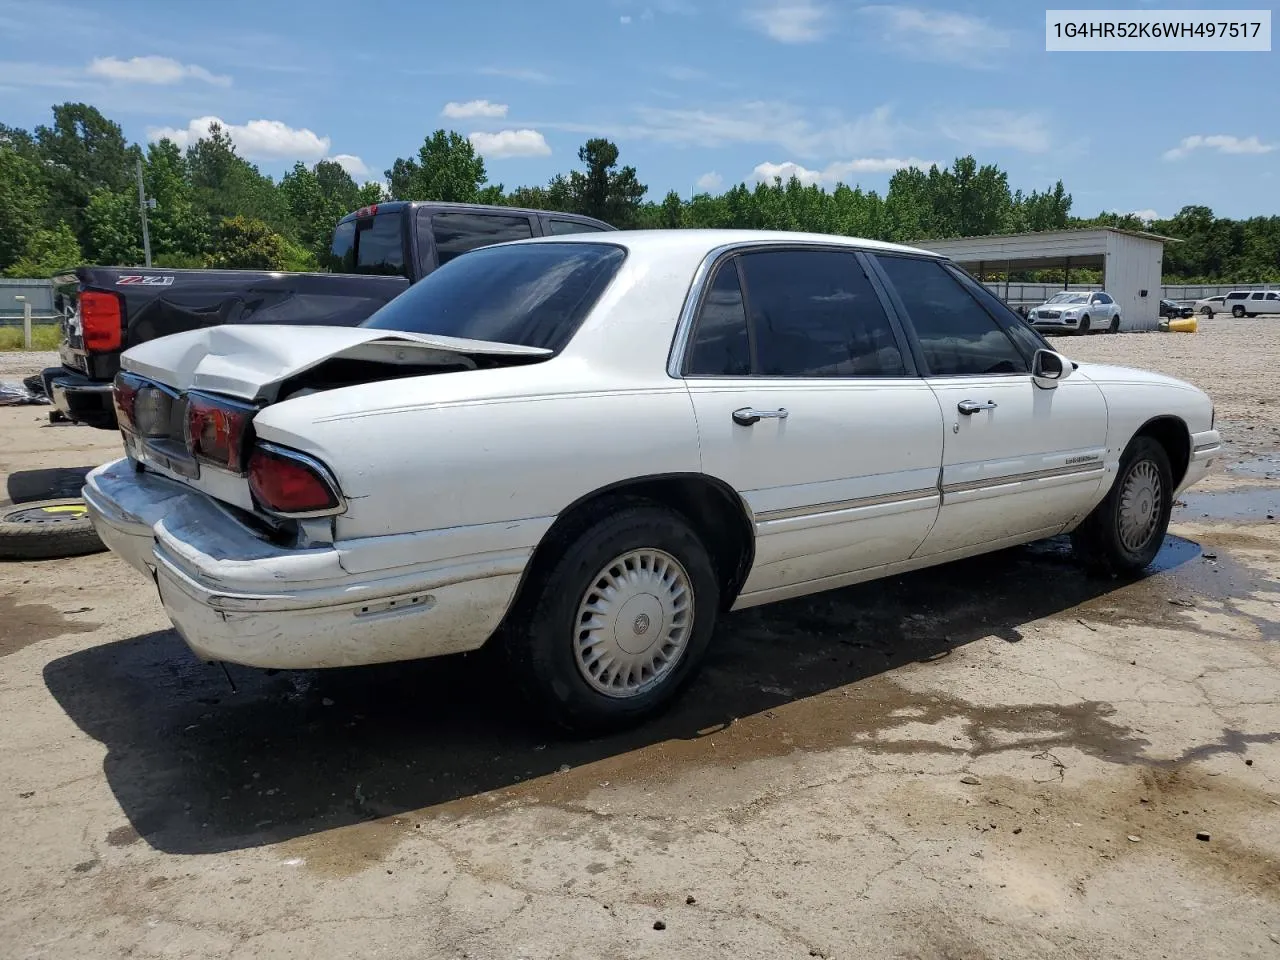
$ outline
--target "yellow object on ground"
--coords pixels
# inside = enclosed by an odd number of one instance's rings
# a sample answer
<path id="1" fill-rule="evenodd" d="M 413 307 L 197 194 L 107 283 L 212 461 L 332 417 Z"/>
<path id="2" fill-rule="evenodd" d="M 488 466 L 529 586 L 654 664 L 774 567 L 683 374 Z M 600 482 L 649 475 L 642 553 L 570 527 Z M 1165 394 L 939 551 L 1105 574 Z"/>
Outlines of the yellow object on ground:
<path id="1" fill-rule="evenodd" d="M 1168 325 L 1170 332 L 1184 332 L 1195 333 L 1197 330 L 1197 320 L 1194 316 L 1189 318 L 1180 318 L 1170 320 Z"/>

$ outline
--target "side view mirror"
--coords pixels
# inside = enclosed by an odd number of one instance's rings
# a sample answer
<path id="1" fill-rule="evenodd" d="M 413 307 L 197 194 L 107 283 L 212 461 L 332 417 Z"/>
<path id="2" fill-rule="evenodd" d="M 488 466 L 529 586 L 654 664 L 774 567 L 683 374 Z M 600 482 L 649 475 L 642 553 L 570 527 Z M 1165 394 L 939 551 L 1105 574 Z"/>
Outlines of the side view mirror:
<path id="1" fill-rule="evenodd" d="M 1063 355 L 1053 351 L 1043 348 L 1036 351 L 1033 358 L 1032 371 L 1033 382 L 1042 389 L 1054 389 L 1060 381 L 1066 378 L 1073 372 L 1075 368 L 1071 361 Z"/>

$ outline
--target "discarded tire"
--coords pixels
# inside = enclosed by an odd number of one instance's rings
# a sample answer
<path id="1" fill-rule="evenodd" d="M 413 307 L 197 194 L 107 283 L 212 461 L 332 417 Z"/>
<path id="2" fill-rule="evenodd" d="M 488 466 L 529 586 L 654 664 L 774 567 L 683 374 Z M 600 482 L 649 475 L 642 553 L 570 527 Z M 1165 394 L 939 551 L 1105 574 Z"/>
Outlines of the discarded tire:
<path id="1" fill-rule="evenodd" d="M 79 499 L 55 499 L 0 506 L 0 559 L 13 560 L 51 559 L 100 552 L 106 549 L 93 527 L 84 502 Z"/>

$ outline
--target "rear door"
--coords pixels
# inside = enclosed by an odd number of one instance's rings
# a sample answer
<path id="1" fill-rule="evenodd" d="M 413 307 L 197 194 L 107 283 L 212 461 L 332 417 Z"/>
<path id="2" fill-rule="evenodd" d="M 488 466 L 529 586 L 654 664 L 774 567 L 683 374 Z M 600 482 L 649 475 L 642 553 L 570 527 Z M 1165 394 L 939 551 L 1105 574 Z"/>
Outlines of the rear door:
<path id="1" fill-rule="evenodd" d="M 682 369 L 696 412 L 704 472 L 727 482 L 743 497 L 754 517 L 757 537 L 755 563 L 742 592 L 746 604 L 823 588 L 823 581 L 910 557 L 927 535 L 938 509 L 937 478 L 942 446 L 942 418 L 931 390 L 917 375 L 900 329 L 887 313 L 861 256 L 845 248 L 748 250 L 719 263 L 702 302 Z"/>
<path id="2" fill-rule="evenodd" d="M 1263 306 L 1260 312 L 1270 315 L 1280 314 L 1280 293 L 1274 292 L 1267 292 L 1264 299 Z"/>
<path id="3" fill-rule="evenodd" d="M 1040 389 L 1031 380 L 1029 363 L 1040 338 L 1012 322 L 1000 323 L 980 293 L 937 260 L 881 253 L 875 258 L 891 287 L 893 302 L 908 321 L 929 385 L 938 399 L 945 425 L 941 475 L 942 503 L 937 522 L 916 555 L 938 555 L 1000 541 L 1054 533 L 1091 505 L 1102 481 L 1108 412 L 1100 389 L 1084 377 L 1067 378 L 1054 389 Z"/>

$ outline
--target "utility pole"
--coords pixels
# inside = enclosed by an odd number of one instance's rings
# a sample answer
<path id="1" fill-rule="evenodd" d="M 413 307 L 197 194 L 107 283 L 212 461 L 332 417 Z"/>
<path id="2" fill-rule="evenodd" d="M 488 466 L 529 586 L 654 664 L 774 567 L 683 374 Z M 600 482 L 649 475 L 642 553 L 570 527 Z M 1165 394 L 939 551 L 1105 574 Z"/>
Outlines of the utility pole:
<path id="1" fill-rule="evenodd" d="M 149 268 L 152 264 L 147 211 L 155 207 L 155 200 L 146 198 L 143 176 L 142 160 L 138 157 L 136 165 L 139 203 L 144 246 L 145 264 Z"/>

